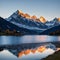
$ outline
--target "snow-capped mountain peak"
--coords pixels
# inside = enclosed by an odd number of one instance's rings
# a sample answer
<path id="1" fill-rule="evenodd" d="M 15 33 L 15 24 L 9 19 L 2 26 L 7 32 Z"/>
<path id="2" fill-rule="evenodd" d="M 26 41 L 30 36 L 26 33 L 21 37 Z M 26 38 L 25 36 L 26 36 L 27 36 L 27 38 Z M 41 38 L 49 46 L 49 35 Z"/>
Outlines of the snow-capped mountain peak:
<path id="1" fill-rule="evenodd" d="M 19 14 L 22 13 L 23 13 L 22 10 L 17 10 Z"/>
<path id="2" fill-rule="evenodd" d="M 38 19 L 43 23 L 47 22 L 46 21 L 46 19 L 42 16 Z"/>
<path id="3" fill-rule="evenodd" d="M 18 10 L 17 11 L 13 13 L 10 17 L 7 18 L 7 22 L 8 21 L 22 28 L 25 28 L 31 30 L 35 30 L 42 31 L 47 29 L 45 28 L 48 28 L 44 23 L 40 22 L 38 22 L 39 18 L 38 20 L 36 16 L 32 16 L 36 19 L 31 19 L 31 16 L 29 14 L 25 13 L 21 12 L 23 11 Z"/>
<path id="4" fill-rule="evenodd" d="M 34 15 L 30 17 L 32 18 L 30 19 L 35 19 L 36 21 L 37 17 Z"/>
<path id="5" fill-rule="evenodd" d="M 28 15 L 30 14 L 24 13 L 20 10 L 17 10 L 17 11 L 13 13 L 10 17 L 7 18 L 8 21 L 20 27 L 25 28 L 30 30 L 34 30 L 43 31 L 47 29 L 56 25 L 60 24 L 60 22 L 57 21 L 60 20 L 56 18 L 49 22 L 47 22 L 45 18 L 42 16 L 39 18 L 38 19 L 35 15 L 33 16 Z"/>

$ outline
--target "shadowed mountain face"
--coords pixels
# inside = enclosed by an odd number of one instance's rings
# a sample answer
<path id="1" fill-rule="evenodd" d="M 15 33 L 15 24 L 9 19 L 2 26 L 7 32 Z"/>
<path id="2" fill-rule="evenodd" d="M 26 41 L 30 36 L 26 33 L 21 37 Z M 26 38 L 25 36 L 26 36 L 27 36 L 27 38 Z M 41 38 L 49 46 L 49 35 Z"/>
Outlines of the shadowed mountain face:
<path id="1" fill-rule="evenodd" d="M 25 34 L 39 34 L 40 33 L 38 29 L 38 28 L 33 29 L 32 27 L 32 29 L 23 27 L 21 26 L 16 25 L 8 21 L 7 21 L 4 19 L 0 17 L 0 30 L 4 32 L 6 32 L 6 30 L 14 31 L 15 29 L 18 33 L 22 34 L 20 33 Z M 41 30 L 40 29 L 40 31 L 41 31 Z"/>

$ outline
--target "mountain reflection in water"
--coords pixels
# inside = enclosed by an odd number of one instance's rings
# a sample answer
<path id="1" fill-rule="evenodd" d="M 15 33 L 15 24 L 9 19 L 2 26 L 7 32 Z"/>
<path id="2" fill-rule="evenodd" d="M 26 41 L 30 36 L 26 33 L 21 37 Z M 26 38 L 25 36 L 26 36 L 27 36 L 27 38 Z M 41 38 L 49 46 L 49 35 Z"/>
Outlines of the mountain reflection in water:
<path id="1" fill-rule="evenodd" d="M 1 44 L 0 42 L 0 48 L 3 48 L 4 50 L 0 52 L 0 60 L 10 60 L 8 59 L 13 60 L 39 60 L 46 57 L 47 56 L 54 53 L 55 51 L 59 50 L 60 44 L 60 43 L 58 44 L 56 43 L 60 42 L 60 40 L 59 36 L 46 36 L 32 35 L 31 36 L 29 35 L 27 36 L 20 36 L 22 37 L 18 36 L 0 36 L 0 40 Z M 58 46 L 58 50 L 57 48 Z M 16 56 L 17 56 L 17 57 L 16 58 Z"/>
<path id="2" fill-rule="evenodd" d="M 1 52 L 0 53 L 0 60 L 39 60 L 48 56 L 49 55 L 54 53 L 55 51 L 52 49 L 49 48 L 47 49 L 42 52 L 40 52 L 36 51 L 35 53 L 29 52 L 28 53 L 30 54 L 26 54 L 27 51 L 30 51 L 28 50 L 24 52 L 22 51 L 20 56 L 18 57 L 20 58 L 18 58 L 12 54 L 7 50 L 5 50 Z"/>

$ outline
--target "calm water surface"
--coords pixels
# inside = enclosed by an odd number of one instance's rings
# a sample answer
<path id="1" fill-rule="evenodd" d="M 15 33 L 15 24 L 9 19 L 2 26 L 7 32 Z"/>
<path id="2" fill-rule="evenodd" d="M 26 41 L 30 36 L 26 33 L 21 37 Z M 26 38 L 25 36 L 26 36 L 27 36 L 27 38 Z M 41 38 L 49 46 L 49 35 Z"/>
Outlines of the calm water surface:
<path id="1" fill-rule="evenodd" d="M 30 35 L 32 36 L 29 35 L 27 36 L 0 36 L 0 45 L 7 44 L 16 44 L 29 43 L 35 43 L 48 42 L 53 42 L 60 41 L 60 37 L 58 36 L 45 36 L 41 35 L 43 36 L 35 35 Z"/>
<path id="2" fill-rule="evenodd" d="M 48 36 L 44 35 L 46 36 L 41 35 L 43 36 L 35 35 L 27 35 L 29 36 L 25 35 L 27 36 L 0 36 L 0 46 L 2 45 L 6 45 L 10 44 L 8 45 L 16 44 L 14 45 L 18 44 L 31 43 L 36 43 L 49 42 L 58 42 L 56 41 L 60 42 L 60 37 L 58 36 Z M 0 60 L 39 60 L 46 57 L 47 56 L 54 53 L 56 51 L 50 48 L 49 48 L 47 49 L 41 53 L 36 51 L 36 53 L 35 54 L 31 53 L 27 55 L 23 55 L 22 57 L 18 58 L 7 50 L 5 50 L 1 52 L 0 53 Z"/>

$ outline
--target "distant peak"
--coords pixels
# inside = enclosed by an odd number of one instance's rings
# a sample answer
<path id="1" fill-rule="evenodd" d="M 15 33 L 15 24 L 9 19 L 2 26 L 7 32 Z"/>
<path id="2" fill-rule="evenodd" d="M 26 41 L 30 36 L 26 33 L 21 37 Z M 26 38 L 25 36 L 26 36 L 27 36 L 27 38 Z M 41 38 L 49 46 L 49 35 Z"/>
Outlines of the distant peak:
<path id="1" fill-rule="evenodd" d="M 30 15 L 26 13 L 25 15 L 25 19 L 26 18 L 30 19 Z"/>
<path id="2" fill-rule="evenodd" d="M 19 15 L 23 17 L 28 19 L 32 19 L 39 22 L 45 23 L 46 21 L 46 19 L 42 16 L 39 18 L 38 19 L 35 15 L 31 16 L 27 13 L 23 13 L 22 10 L 17 10 L 18 14 Z"/>
<path id="3" fill-rule="evenodd" d="M 19 13 L 23 13 L 22 10 L 18 10 Z"/>
<path id="4" fill-rule="evenodd" d="M 46 19 L 42 16 L 39 18 L 42 23 L 45 23 L 46 21 Z"/>
<path id="5" fill-rule="evenodd" d="M 21 15 L 21 16 L 26 18 L 29 19 L 30 19 L 30 15 L 26 13 L 23 13 L 22 10 L 17 10 L 19 15 Z"/>
<path id="6" fill-rule="evenodd" d="M 19 15 L 23 13 L 22 10 L 17 10 Z"/>
<path id="7" fill-rule="evenodd" d="M 60 18 L 58 18 L 58 21 L 60 21 Z"/>
<path id="8" fill-rule="evenodd" d="M 60 22 L 60 18 L 56 18 L 55 16 L 54 20 L 56 20 Z"/>
<path id="9" fill-rule="evenodd" d="M 57 20 L 57 17 L 53 18 Z"/>
<path id="10" fill-rule="evenodd" d="M 34 15 L 30 17 L 32 18 L 30 19 L 36 19 L 38 18 Z"/>

